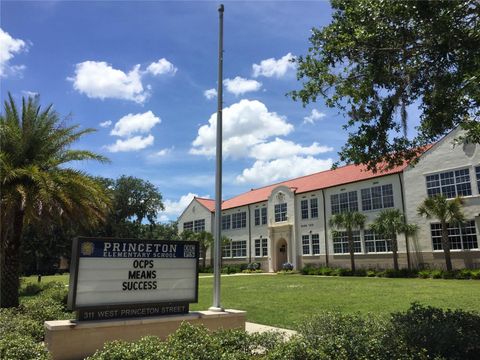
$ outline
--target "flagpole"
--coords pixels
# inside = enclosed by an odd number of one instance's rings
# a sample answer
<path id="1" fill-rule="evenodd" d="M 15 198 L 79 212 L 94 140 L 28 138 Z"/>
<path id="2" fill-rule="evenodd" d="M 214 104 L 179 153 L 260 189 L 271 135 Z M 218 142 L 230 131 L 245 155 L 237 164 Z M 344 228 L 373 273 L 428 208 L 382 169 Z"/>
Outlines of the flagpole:
<path id="1" fill-rule="evenodd" d="M 218 66 L 218 83 L 217 98 L 218 102 L 217 117 L 216 148 L 216 178 L 215 185 L 216 189 L 215 194 L 215 223 L 214 227 L 215 231 L 214 246 L 214 275 L 213 298 L 213 305 L 208 309 L 212 311 L 221 311 L 225 310 L 221 307 L 220 292 L 220 283 L 221 275 L 220 262 L 222 254 L 221 239 L 221 221 L 222 215 L 221 211 L 222 197 L 222 119 L 223 97 L 223 21 L 224 5 L 222 4 L 218 7 L 219 17 L 219 51 L 218 55 L 219 59 Z"/>

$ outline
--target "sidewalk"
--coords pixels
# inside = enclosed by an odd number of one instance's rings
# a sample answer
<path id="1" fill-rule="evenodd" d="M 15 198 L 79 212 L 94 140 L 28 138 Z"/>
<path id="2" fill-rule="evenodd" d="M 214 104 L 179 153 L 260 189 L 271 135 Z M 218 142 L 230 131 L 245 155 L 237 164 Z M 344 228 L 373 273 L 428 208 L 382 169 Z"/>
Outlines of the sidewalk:
<path id="1" fill-rule="evenodd" d="M 297 334 L 297 332 L 293 330 L 274 327 L 255 323 L 247 322 L 245 324 L 245 331 L 252 334 L 253 333 L 276 332 L 283 333 L 285 339 L 288 339 Z"/>
<path id="2" fill-rule="evenodd" d="M 273 275 L 277 275 L 277 273 L 263 272 L 265 273 L 239 273 L 225 274 L 221 274 L 222 277 L 242 276 L 256 276 Z M 199 278 L 213 278 L 214 275 L 212 274 L 210 275 L 199 275 Z"/>

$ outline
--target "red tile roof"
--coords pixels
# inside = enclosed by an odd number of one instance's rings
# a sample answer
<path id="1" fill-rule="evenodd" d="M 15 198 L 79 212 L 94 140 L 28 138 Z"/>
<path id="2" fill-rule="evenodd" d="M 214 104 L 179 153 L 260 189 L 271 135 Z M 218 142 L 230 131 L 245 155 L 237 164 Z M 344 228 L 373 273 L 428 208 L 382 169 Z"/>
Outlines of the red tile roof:
<path id="1" fill-rule="evenodd" d="M 229 199 L 222 202 L 222 210 L 225 210 L 250 204 L 266 201 L 275 187 L 283 185 L 289 187 L 297 194 L 336 186 L 398 173 L 401 173 L 407 165 L 406 163 L 390 170 L 374 173 L 370 171 L 366 170 L 366 166 L 348 165 L 332 170 L 328 170 L 312 174 L 277 183 L 260 188 L 254 189 Z M 212 199 L 197 198 L 196 199 L 203 205 L 213 213 L 215 210 L 215 201 Z"/>
<path id="2" fill-rule="evenodd" d="M 222 210 L 224 210 L 259 202 L 266 201 L 275 187 L 283 185 L 293 189 L 296 194 L 317 190 L 364 180 L 402 172 L 407 165 L 405 164 L 383 172 L 374 173 L 366 170 L 366 166 L 348 165 L 332 170 L 328 170 L 274 184 L 264 187 L 252 190 L 224 201 L 222 205 Z"/>
<path id="3" fill-rule="evenodd" d="M 207 208 L 210 212 L 214 212 L 215 208 L 215 200 L 211 199 L 196 197 L 194 198 L 201 204 Z"/>

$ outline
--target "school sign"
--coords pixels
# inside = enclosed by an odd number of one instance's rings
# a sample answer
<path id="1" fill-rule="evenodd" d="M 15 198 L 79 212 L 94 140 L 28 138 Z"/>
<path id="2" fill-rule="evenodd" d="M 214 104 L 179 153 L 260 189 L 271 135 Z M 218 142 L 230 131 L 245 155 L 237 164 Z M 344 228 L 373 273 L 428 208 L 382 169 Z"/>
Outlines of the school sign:
<path id="1" fill-rule="evenodd" d="M 99 238 L 86 238 L 80 237 L 73 240 L 68 304 L 69 309 L 77 311 L 77 320 L 102 320 L 118 318 L 156 316 L 189 313 L 189 303 L 198 302 L 198 266 L 199 248 L 197 242 Z"/>

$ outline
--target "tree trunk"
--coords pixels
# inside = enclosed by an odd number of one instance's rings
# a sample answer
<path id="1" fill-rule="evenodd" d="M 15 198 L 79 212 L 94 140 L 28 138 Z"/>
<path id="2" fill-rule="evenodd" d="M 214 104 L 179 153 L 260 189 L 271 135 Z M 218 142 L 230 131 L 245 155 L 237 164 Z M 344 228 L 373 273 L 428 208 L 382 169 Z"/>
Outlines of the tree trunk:
<path id="1" fill-rule="evenodd" d="M 1 274 L 1 290 L 0 307 L 8 308 L 11 307 L 17 307 L 19 304 L 19 253 L 23 223 L 24 214 L 22 210 L 18 210 L 14 212 L 12 231 L 4 239 L 0 239 L 4 242 L 3 247 L 3 254 Z"/>
<path id="2" fill-rule="evenodd" d="M 206 266 L 206 256 L 207 248 L 203 246 L 202 247 L 202 262 L 203 272 Z"/>
<path id="3" fill-rule="evenodd" d="M 353 235 L 351 231 L 349 231 L 348 234 L 348 242 L 350 255 L 351 269 L 352 273 L 356 272 L 355 271 L 355 265 L 354 250 L 354 246 Z"/>
<path id="4" fill-rule="evenodd" d="M 452 266 L 450 248 L 449 240 L 448 235 L 448 225 L 444 220 L 441 224 L 442 228 L 442 247 L 443 247 L 446 264 L 447 271 L 451 271 L 452 270 Z"/>
<path id="5" fill-rule="evenodd" d="M 392 243 L 392 247 L 393 259 L 394 270 L 397 271 L 399 270 L 398 259 L 398 248 L 397 235 L 395 234 L 393 234 L 391 238 Z"/>

